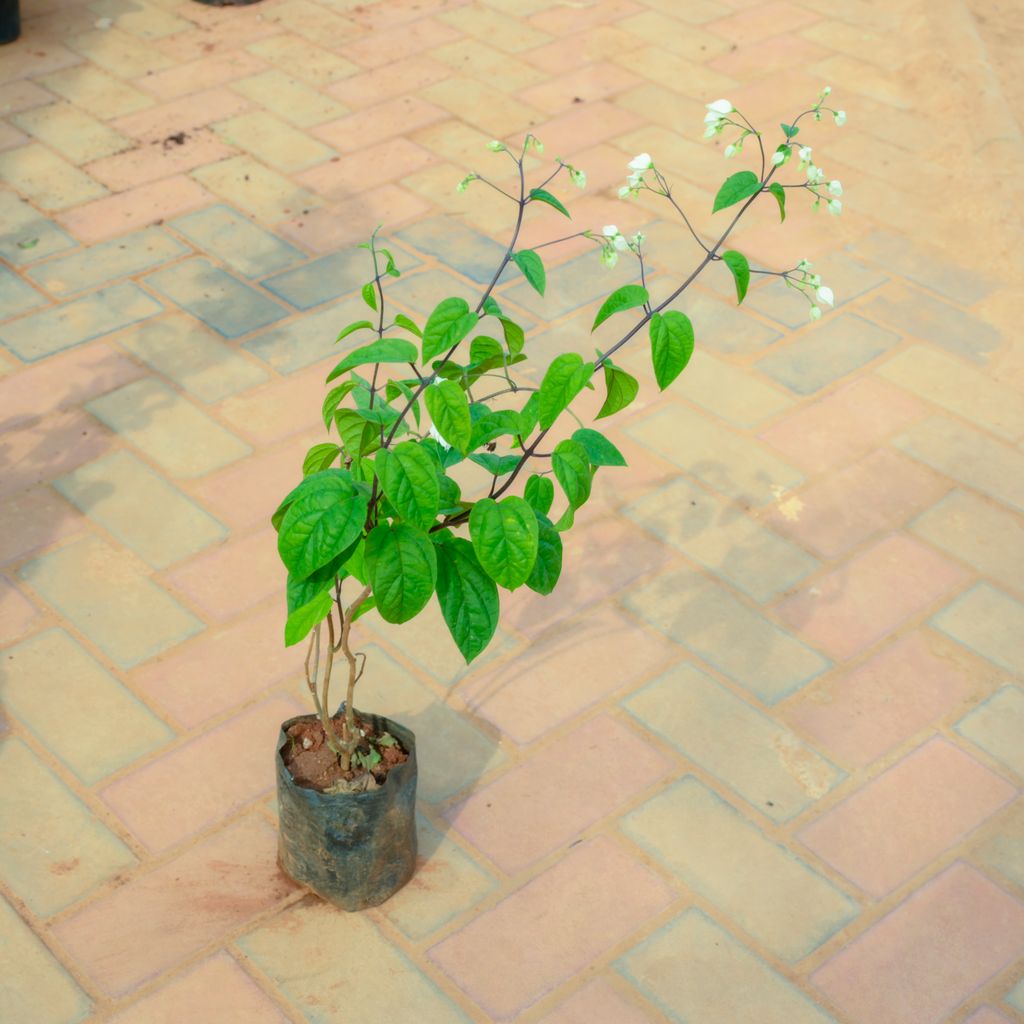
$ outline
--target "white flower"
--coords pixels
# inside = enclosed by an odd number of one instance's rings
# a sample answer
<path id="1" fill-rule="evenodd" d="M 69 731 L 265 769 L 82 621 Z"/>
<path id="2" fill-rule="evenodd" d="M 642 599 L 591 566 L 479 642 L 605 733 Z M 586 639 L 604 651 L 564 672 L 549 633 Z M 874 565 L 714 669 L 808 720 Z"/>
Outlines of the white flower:
<path id="1" fill-rule="evenodd" d="M 603 235 L 607 238 L 615 238 L 619 233 L 617 226 L 613 224 L 609 225 L 605 225 L 602 230 Z"/>
<path id="2" fill-rule="evenodd" d="M 802 162 L 810 163 L 812 159 L 812 147 L 806 146 L 799 149 L 799 157 Z"/>
<path id="3" fill-rule="evenodd" d="M 583 189 L 586 187 L 587 182 L 586 173 L 574 167 L 567 165 L 570 179 L 578 188 Z"/>
<path id="4" fill-rule="evenodd" d="M 447 451 L 451 448 L 451 445 L 447 442 L 434 425 L 430 426 L 429 435 L 443 448 Z"/>
<path id="5" fill-rule="evenodd" d="M 505 150 L 506 146 L 498 140 L 492 140 L 486 144 L 488 145 L 485 147 L 494 152 L 500 152 Z"/>
<path id="6" fill-rule="evenodd" d="M 704 122 L 706 124 L 713 125 L 717 125 L 722 119 L 721 115 L 713 112 L 710 112 L 705 115 Z"/>
<path id="7" fill-rule="evenodd" d="M 641 172 L 637 171 L 627 177 L 627 182 L 630 187 L 635 189 L 639 187 L 639 185 L 643 183 L 643 176 Z"/>
<path id="8" fill-rule="evenodd" d="M 612 268 L 617 264 L 618 258 L 618 253 L 613 247 L 609 246 L 602 249 L 601 258 L 602 263 L 607 267 Z"/>
<path id="9" fill-rule="evenodd" d="M 733 112 L 734 108 L 730 101 L 724 99 L 720 99 L 706 105 L 706 109 L 710 112 L 713 112 L 718 115 L 726 115 Z"/>
<path id="10" fill-rule="evenodd" d="M 842 183 L 838 180 L 833 180 L 828 183 L 828 192 L 834 196 L 842 196 L 843 192 Z"/>
<path id="11" fill-rule="evenodd" d="M 809 311 L 811 321 L 820 319 L 822 315 L 821 309 L 816 305 L 812 304 Z"/>
<path id="12" fill-rule="evenodd" d="M 620 251 L 624 251 L 630 246 L 624 235 L 618 234 L 613 240 L 613 244 L 616 250 Z"/>
<path id="13" fill-rule="evenodd" d="M 825 176 L 823 170 L 812 164 L 807 169 L 807 178 L 809 183 L 814 184 L 819 184 L 823 181 Z"/>
<path id="14" fill-rule="evenodd" d="M 834 121 L 837 126 L 843 126 L 847 120 L 847 116 L 845 110 L 839 110 L 834 112 Z"/>
<path id="15" fill-rule="evenodd" d="M 801 259 L 798 264 L 797 267 L 798 270 L 805 271 L 809 270 L 812 266 L 812 262 L 806 259 Z"/>
<path id="16" fill-rule="evenodd" d="M 644 243 L 647 237 L 641 232 L 637 232 L 632 238 L 631 243 L 634 247 L 638 247 Z"/>
<path id="17" fill-rule="evenodd" d="M 623 199 L 627 198 L 632 194 L 632 190 L 628 184 L 619 188 L 618 193 L 618 198 Z"/>
<path id="18" fill-rule="evenodd" d="M 825 86 L 822 91 L 822 97 L 826 97 L 831 94 L 832 90 L 832 86 Z"/>
<path id="19" fill-rule="evenodd" d="M 728 159 L 729 158 L 733 157 L 738 150 L 739 146 L 738 148 L 735 144 L 730 144 L 725 147 L 724 153 L 724 157 Z"/>
<path id="20" fill-rule="evenodd" d="M 641 153 L 629 162 L 628 166 L 631 170 L 638 171 L 644 171 L 650 169 L 653 164 L 651 156 L 647 153 Z"/>
<path id="21" fill-rule="evenodd" d="M 817 287 L 816 293 L 818 300 L 830 306 L 834 306 L 834 295 L 831 288 L 824 286 Z"/>
<path id="22" fill-rule="evenodd" d="M 717 124 L 709 124 L 705 130 L 703 138 L 708 138 L 712 137 L 717 133 L 718 129 Z"/>
<path id="23" fill-rule="evenodd" d="M 838 199 L 831 199 L 828 204 L 828 210 L 830 214 L 837 216 L 842 213 L 842 202 Z"/>
<path id="24" fill-rule="evenodd" d="M 772 164 L 776 166 L 781 166 L 786 161 L 788 154 L 788 150 L 782 149 L 773 153 L 771 159 Z"/>

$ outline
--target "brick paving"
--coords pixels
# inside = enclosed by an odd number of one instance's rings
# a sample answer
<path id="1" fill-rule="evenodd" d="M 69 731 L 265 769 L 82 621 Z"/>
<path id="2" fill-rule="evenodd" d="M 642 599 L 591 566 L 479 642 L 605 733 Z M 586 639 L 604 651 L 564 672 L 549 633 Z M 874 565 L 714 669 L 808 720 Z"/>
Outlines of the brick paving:
<path id="1" fill-rule="evenodd" d="M 1024 352 L 1019 342 L 1020 224 L 1019 35 L 1010 9 L 960 0 L 822 4 L 736 0 L 272 0 L 233 10 L 174 0 L 23 0 L 24 38 L 0 52 L 0 581 L 2 1019 L 30 1023 L 330 1022 L 588 1024 L 1014 1024 L 1024 1017 Z M 304 706 L 300 655 L 281 647 L 284 581 L 266 519 L 320 433 L 316 416 L 337 327 L 354 318 L 364 269 L 352 247 L 380 222 L 404 271 L 391 295 L 414 316 L 448 293 L 477 293 L 508 240 L 507 211 L 485 194 L 452 190 L 467 169 L 485 167 L 487 139 L 532 131 L 591 176 L 574 209 L 580 225 L 648 231 L 656 290 L 693 266 L 684 231 L 654 202 L 615 199 L 629 157 L 650 150 L 706 229 L 712 192 L 731 167 L 699 134 L 704 103 L 721 95 L 771 124 L 829 83 L 850 119 L 815 133 L 816 156 L 847 188 L 844 218 L 753 217 L 734 244 L 771 266 L 810 256 L 837 295 L 837 309 L 812 326 L 798 298 L 759 282 L 738 314 L 726 279 L 709 276 L 687 293 L 699 352 L 678 385 L 659 397 L 645 353 L 622 353 L 643 390 L 613 431 L 632 468 L 603 471 L 567 545 L 567 577 L 552 598 L 512 595 L 491 652 L 467 672 L 433 609 L 401 631 L 367 621 L 363 638 L 372 658 L 360 701 L 419 733 L 421 866 L 411 885 L 379 909 L 348 916 L 304 895 L 276 870 L 272 754 L 276 723 Z M 548 300 L 510 276 L 498 296 L 522 314 L 538 359 L 583 346 L 597 301 L 625 276 L 572 246 L 550 256 Z M 544 219 L 526 224 L 527 245 L 558 229 Z"/>

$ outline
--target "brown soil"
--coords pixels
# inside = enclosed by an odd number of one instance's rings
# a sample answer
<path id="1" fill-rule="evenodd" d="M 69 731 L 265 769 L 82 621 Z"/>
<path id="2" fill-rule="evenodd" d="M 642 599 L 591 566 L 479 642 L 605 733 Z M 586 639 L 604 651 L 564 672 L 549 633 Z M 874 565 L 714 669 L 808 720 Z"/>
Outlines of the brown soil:
<path id="1" fill-rule="evenodd" d="M 370 722 L 357 717 L 357 727 L 364 732 L 364 741 L 359 749 L 364 754 L 374 749 L 382 758 L 368 773 L 365 768 L 354 768 L 346 772 L 342 772 L 338 758 L 328 747 L 322 723 L 313 717 L 294 723 L 287 731 L 288 742 L 282 750 L 283 759 L 297 785 L 319 791 L 325 791 L 342 783 L 357 783 L 363 778 L 370 789 L 383 784 L 391 768 L 408 760 L 408 755 L 397 740 L 393 745 L 378 744 L 378 733 Z M 337 733 L 341 735 L 344 717 L 341 713 L 332 719 Z M 364 778 L 369 774 L 373 779 Z"/>

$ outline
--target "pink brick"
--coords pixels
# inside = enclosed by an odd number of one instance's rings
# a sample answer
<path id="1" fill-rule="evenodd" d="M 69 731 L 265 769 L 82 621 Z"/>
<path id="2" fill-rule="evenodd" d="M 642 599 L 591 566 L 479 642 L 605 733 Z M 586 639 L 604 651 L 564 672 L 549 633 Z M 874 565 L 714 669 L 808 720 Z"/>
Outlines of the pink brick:
<path id="1" fill-rule="evenodd" d="M 312 130 L 312 134 L 322 139 L 342 153 L 362 153 L 366 147 L 397 135 L 407 135 L 417 128 L 446 119 L 449 115 L 445 110 L 413 95 L 397 97 L 318 127 Z"/>
<path id="2" fill-rule="evenodd" d="M 492 669 L 483 669 L 462 685 L 461 693 L 471 707 L 519 744 L 527 744 L 618 689 L 633 686 L 669 664 L 678 653 L 671 643 L 628 620 L 615 610 L 606 607 L 587 615 L 576 623 L 549 633 L 522 653 Z"/>
<path id="3" fill-rule="evenodd" d="M 967 572 L 924 545 L 903 535 L 891 535 L 825 576 L 806 586 L 776 607 L 779 617 L 803 637 L 835 658 L 846 659 L 881 639 L 913 615 L 920 613 L 966 580 Z"/>
<path id="4" fill-rule="evenodd" d="M 327 87 L 324 91 L 351 107 L 363 108 L 403 94 L 414 94 L 427 86 L 450 76 L 452 72 L 450 68 L 427 56 L 417 54 L 366 72 L 348 77 Z"/>
<path id="5" fill-rule="evenodd" d="M 639 116 L 604 100 L 599 100 L 589 104 L 580 105 L 538 124 L 530 129 L 543 141 L 558 147 L 558 152 L 571 162 L 579 151 L 612 138 L 639 126 L 642 122 Z"/>
<path id="6" fill-rule="evenodd" d="M 1024 953 L 1024 905 L 968 865 L 957 863 L 912 896 L 815 972 L 810 979 L 853 1024 L 936 1024 L 1007 964 Z"/>
<path id="7" fill-rule="evenodd" d="M 305 649 L 301 646 L 290 648 L 284 647 L 283 630 L 287 611 L 282 601 L 259 611 L 252 611 L 230 625 L 206 630 L 197 637 L 148 662 L 134 673 L 133 682 L 153 705 L 165 709 L 187 728 L 193 728 L 213 716 L 245 703 L 290 676 L 301 677 Z"/>
<path id="8" fill-rule="evenodd" d="M 562 860 L 459 931 L 430 949 L 428 956 L 495 1021 L 507 1021 L 586 967 L 673 903 L 675 893 L 650 870 L 626 854 L 608 838 L 598 837 L 569 852 Z"/>
<path id="9" fill-rule="evenodd" d="M 194 93 L 185 98 L 174 100 L 121 117 L 110 123 L 116 130 L 144 142 L 154 142 L 162 144 L 169 136 L 183 131 L 189 133 L 200 127 L 231 117 L 251 107 L 248 100 L 227 88 L 216 88 Z"/>
<path id="10" fill-rule="evenodd" d="M 341 48 L 341 54 L 367 68 L 375 68 L 419 54 L 460 38 L 459 32 L 442 23 L 428 17 L 419 19 L 405 25 L 389 27 L 385 30 L 373 32 Z"/>
<path id="11" fill-rule="evenodd" d="M 856 463 L 821 478 L 798 492 L 795 501 L 788 493 L 784 500 L 788 515 L 773 506 L 770 516 L 773 526 L 813 551 L 828 558 L 835 558 L 877 534 L 901 527 L 918 513 L 940 499 L 950 489 L 947 482 L 917 462 L 886 448 L 872 452 Z"/>
<path id="12" fill-rule="evenodd" d="M 965 1020 L 964 1024 L 1010 1024 L 1008 1018 L 988 1007 L 982 1007 Z"/>
<path id="13" fill-rule="evenodd" d="M 563 576 L 552 595 L 541 596 L 524 588 L 504 600 L 502 609 L 503 621 L 533 639 L 557 623 L 604 599 L 614 596 L 639 577 L 664 566 L 673 554 L 636 524 L 622 518 L 607 516 L 588 523 L 582 511 L 577 528 L 564 535 Z M 623 550 L 629 550 L 629 558 L 620 557 Z"/>
<path id="14" fill-rule="evenodd" d="M 187 1021 L 205 1020 L 219 1024 L 286 1024 L 288 1020 L 228 953 L 221 951 L 110 1019 L 110 1024 L 182 1024 Z"/>
<path id="15" fill-rule="evenodd" d="M 805 406 L 762 433 L 760 437 L 778 449 L 791 461 L 809 473 L 818 472 L 851 460 L 876 447 L 888 437 L 927 415 L 928 407 L 899 388 L 873 377 L 862 377 L 816 402 Z"/>
<path id="16" fill-rule="evenodd" d="M 820 20 L 819 14 L 781 0 L 777 2 L 754 6 L 739 13 L 707 23 L 704 27 L 735 44 L 746 44 L 753 43 L 784 32 L 792 32 Z"/>
<path id="17" fill-rule="evenodd" d="M 511 875 L 556 849 L 569 843 L 592 824 L 615 810 L 669 772 L 672 764 L 628 728 L 604 714 L 559 739 L 445 813 L 445 817 L 465 837 Z"/>
<path id="18" fill-rule="evenodd" d="M 796 728 L 852 767 L 866 766 L 918 732 L 942 719 L 966 711 L 976 687 L 968 672 L 941 652 L 933 652 L 929 645 L 929 634 L 918 631 L 879 652 L 855 669 L 835 675 L 785 707 L 784 716 Z"/>
<path id="19" fill-rule="evenodd" d="M 935 737 L 798 833 L 802 843 L 876 899 L 896 888 L 1014 798 L 1016 788 L 945 739 Z"/>
<path id="20" fill-rule="evenodd" d="M 325 392 L 324 379 L 337 360 L 333 356 L 283 379 L 278 379 L 242 394 L 226 398 L 217 409 L 232 430 L 261 447 L 303 431 L 308 432 L 323 426 L 318 412 Z M 298 453 L 300 470 L 304 449 Z M 285 495 L 275 493 L 274 498 L 278 500 Z M 324 440 L 324 435 L 320 434 L 317 440 Z"/>
<path id="21" fill-rule="evenodd" d="M 598 977 L 564 1001 L 554 1010 L 540 1019 L 539 1024 L 649 1024 L 651 1017 L 635 1003 L 628 1001 L 605 978 Z"/>
<path id="22" fill-rule="evenodd" d="M 631 0 L 597 0 L 584 7 L 574 8 L 554 6 L 541 10 L 527 19 L 528 23 L 538 29 L 562 36 L 583 31 L 601 25 L 613 23 L 627 16 L 646 9 Z"/>
<path id="23" fill-rule="evenodd" d="M 259 817 L 249 816 L 189 849 L 170 862 L 126 882 L 53 927 L 59 942 L 96 986 L 114 997 L 123 995 L 207 946 L 244 927 L 249 921 L 275 907 L 295 889 L 276 866 L 277 839 L 275 830 Z"/>
<path id="24" fill-rule="evenodd" d="M 57 215 L 62 225 L 84 242 L 89 244 L 168 219 L 212 202 L 214 197 L 189 177 L 175 176 L 85 204 Z"/>
<path id="25" fill-rule="evenodd" d="M 274 750 L 281 722 L 306 710 L 297 701 L 275 696 L 118 779 L 100 791 L 103 799 L 147 848 L 160 853 L 188 836 L 219 821 L 271 789 L 274 783 Z"/>
<path id="26" fill-rule="evenodd" d="M 6 469 L 0 476 L 0 497 L 4 497 L 57 477 L 99 456 L 114 447 L 114 437 L 109 431 L 81 409 L 73 408 L 50 413 L 44 417 L 35 418 L 19 429 L 12 430 L 5 434 L 3 455 Z"/>
<path id="27" fill-rule="evenodd" d="M 214 55 L 164 70 L 137 80 L 136 84 L 162 99 L 170 99 L 225 84 L 236 79 L 265 70 L 267 66 L 265 62 L 244 51 L 237 50 L 229 53 Z"/>
<path id="28" fill-rule="evenodd" d="M 221 160 L 236 154 L 236 150 L 224 143 L 206 128 L 187 132 L 183 144 L 165 144 L 161 141 L 142 142 L 138 147 L 91 163 L 84 168 L 90 175 L 113 191 L 123 191 L 159 179 L 188 172 L 198 167 Z"/>
<path id="29" fill-rule="evenodd" d="M 144 375 L 143 369 L 105 341 L 94 341 L 48 357 L 45 361 L 29 365 L 0 379 L 0 406 L 4 410 L 5 430 L 11 430 L 17 422 L 34 419 L 45 413 L 68 407 L 81 405 L 90 399 L 115 389 Z"/>
<path id="30" fill-rule="evenodd" d="M 181 567 L 168 574 L 168 580 L 192 603 L 211 618 L 222 621 L 275 594 L 283 597 L 287 574 L 277 553 L 277 534 L 269 525 L 264 529 L 241 539 L 233 539 L 194 558 Z"/>
<path id="31" fill-rule="evenodd" d="M 325 207 L 314 208 L 303 214 L 294 216 L 278 226 L 281 233 L 316 253 L 325 253 L 364 241 L 378 224 L 387 224 L 390 231 L 427 212 L 431 208 L 423 200 L 395 184 L 386 184 L 371 189 L 352 199 Z"/>
<path id="32" fill-rule="evenodd" d="M 38 609 L 16 586 L 13 582 L 5 577 L 0 576 L 0 643 L 7 643 L 26 633 L 41 615 Z"/>
<path id="33" fill-rule="evenodd" d="M 438 161 L 436 155 L 404 138 L 395 138 L 376 144 L 346 157 L 336 158 L 295 176 L 297 181 L 321 195 L 331 198 L 344 199 L 386 182 L 402 178 Z M 376 166 L 380 170 L 371 176 L 366 173 L 367 166 Z"/>
<path id="34" fill-rule="evenodd" d="M 600 63 L 575 70 L 558 76 L 523 91 L 519 96 L 522 101 L 549 114 L 555 114 L 572 108 L 574 104 L 582 101 L 587 104 L 607 98 L 642 83 L 636 75 L 611 63 Z"/>
<path id="35" fill-rule="evenodd" d="M 794 66 L 807 66 L 823 59 L 831 54 L 827 49 L 797 35 L 785 34 L 774 37 L 746 43 L 710 61 L 707 66 L 742 81 L 766 77 L 776 71 L 783 71 Z"/>
<path id="36" fill-rule="evenodd" d="M 0 564 L 22 560 L 39 549 L 84 529 L 86 521 L 80 512 L 47 486 L 36 486 L 7 497 L 0 501 Z"/>

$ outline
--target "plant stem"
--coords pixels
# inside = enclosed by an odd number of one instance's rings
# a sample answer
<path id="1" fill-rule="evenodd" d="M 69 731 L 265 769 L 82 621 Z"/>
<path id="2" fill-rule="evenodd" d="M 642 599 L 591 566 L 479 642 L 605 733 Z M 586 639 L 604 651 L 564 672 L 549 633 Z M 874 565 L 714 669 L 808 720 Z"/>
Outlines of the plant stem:
<path id="1" fill-rule="evenodd" d="M 329 639 L 327 649 L 321 699 L 319 710 L 320 718 L 325 734 L 325 739 L 332 752 L 344 759 L 344 748 L 334 728 L 329 709 L 329 691 L 335 648 L 335 634 L 333 618 L 333 613 L 329 613 L 327 619 Z"/>
<path id="2" fill-rule="evenodd" d="M 342 771 L 350 771 L 352 754 L 358 746 L 360 739 L 356 725 L 354 702 L 354 690 L 360 674 L 356 658 L 349 645 L 349 637 L 353 615 L 373 591 L 368 584 L 362 590 L 343 617 L 339 646 L 349 665 L 349 674 L 345 706 L 345 741 L 339 751 Z"/>

